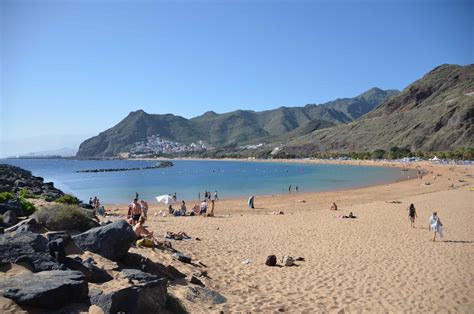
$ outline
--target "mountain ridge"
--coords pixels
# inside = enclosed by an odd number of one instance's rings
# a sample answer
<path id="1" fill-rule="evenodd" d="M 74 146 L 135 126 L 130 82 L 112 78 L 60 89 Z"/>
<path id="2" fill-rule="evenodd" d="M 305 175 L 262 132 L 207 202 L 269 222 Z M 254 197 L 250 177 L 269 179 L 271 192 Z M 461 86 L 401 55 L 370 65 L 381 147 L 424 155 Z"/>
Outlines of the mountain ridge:
<path id="1" fill-rule="evenodd" d="M 338 124 L 350 122 L 373 109 L 378 104 L 396 94 L 398 91 L 373 88 L 353 98 L 345 98 L 317 105 L 312 104 L 301 107 L 282 107 L 264 111 L 240 110 L 219 114 L 212 111 L 208 111 L 201 115 L 190 119 L 171 114 L 149 114 L 141 109 L 131 112 L 116 125 L 81 143 L 77 155 L 79 157 L 112 157 L 122 152 L 126 152 L 134 143 L 144 140 L 148 136 L 159 134 L 163 138 L 181 143 L 188 144 L 202 140 L 214 146 L 220 146 L 228 144 L 249 144 L 261 141 L 285 140 L 285 134 L 291 136 L 297 133 L 299 137 L 306 132 L 314 131 L 314 128 L 327 127 Z M 316 120 L 312 125 L 311 120 Z M 299 131 L 291 132 L 299 128 Z"/>

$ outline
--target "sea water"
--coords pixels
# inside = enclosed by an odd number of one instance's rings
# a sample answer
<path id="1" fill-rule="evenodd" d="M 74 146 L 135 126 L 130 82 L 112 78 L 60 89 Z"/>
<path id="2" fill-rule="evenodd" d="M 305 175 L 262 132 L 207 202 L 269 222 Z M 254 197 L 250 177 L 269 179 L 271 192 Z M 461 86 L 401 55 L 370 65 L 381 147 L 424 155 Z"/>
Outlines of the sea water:
<path id="1" fill-rule="evenodd" d="M 127 168 L 153 166 L 156 161 L 128 160 L 81 160 L 59 159 L 0 159 L 0 163 L 11 164 L 31 171 L 33 175 L 43 177 L 45 182 L 52 181 L 56 187 L 85 201 L 91 197 L 98 196 L 102 203 L 129 203 L 138 191 L 139 197 L 154 202 L 155 196 L 177 193 L 178 199 L 193 200 L 198 199 L 199 192 L 202 199 L 205 191 L 217 191 L 220 198 L 225 198 L 255 195 L 270 195 L 288 193 L 290 184 L 293 193 L 297 185 L 300 192 L 338 190 L 373 185 L 405 179 L 408 173 L 395 168 L 368 166 L 298 163 L 259 162 L 243 161 L 173 160 L 174 166 L 160 169 L 113 172 L 77 173 L 77 170 L 112 168 Z"/>

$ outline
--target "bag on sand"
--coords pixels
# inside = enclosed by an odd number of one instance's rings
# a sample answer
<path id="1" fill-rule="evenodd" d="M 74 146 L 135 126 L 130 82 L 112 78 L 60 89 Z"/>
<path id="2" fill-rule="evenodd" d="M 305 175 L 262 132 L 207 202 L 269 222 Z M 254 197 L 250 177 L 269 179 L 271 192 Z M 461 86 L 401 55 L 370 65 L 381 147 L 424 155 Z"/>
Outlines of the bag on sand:
<path id="1" fill-rule="evenodd" d="M 266 260 L 265 264 L 268 266 L 276 266 L 277 260 L 276 256 L 274 255 L 269 255 Z"/>
<path id="2" fill-rule="evenodd" d="M 143 238 L 138 240 L 137 240 L 136 244 L 139 246 L 146 247 L 154 247 L 155 245 L 153 240 L 145 238 Z"/>
<path id="3" fill-rule="evenodd" d="M 282 259 L 282 264 L 285 266 L 293 266 L 294 264 L 294 259 L 290 256 L 284 256 Z"/>

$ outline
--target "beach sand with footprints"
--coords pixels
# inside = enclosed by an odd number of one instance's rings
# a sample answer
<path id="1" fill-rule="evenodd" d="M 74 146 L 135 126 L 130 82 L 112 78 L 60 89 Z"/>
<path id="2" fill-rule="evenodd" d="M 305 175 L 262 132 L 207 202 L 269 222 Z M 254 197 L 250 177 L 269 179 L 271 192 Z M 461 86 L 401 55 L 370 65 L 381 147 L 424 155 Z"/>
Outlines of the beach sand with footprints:
<path id="1" fill-rule="evenodd" d="M 357 312 L 470 312 L 474 307 L 474 190 L 474 168 L 470 166 L 439 165 L 423 162 L 408 164 L 404 168 L 423 169 L 429 173 L 421 179 L 415 178 L 410 180 L 372 187 L 323 193 L 292 193 L 281 195 L 255 197 L 255 209 L 248 209 L 245 198 L 219 200 L 216 204 L 215 217 L 163 217 L 157 212 L 166 210 L 165 205 L 151 204 L 148 227 L 161 237 L 167 231 L 184 231 L 194 239 L 189 241 L 171 241 L 174 248 L 192 257 L 199 267 L 174 261 L 169 253 L 143 248 L 131 248 L 153 260 L 172 264 L 188 275 L 207 271 L 208 276 L 200 278 L 207 287 L 222 294 L 227 301 L 221 304 L 188 301 L 184 296 L 187 286 L 172 283 L 168 290 L 180 299 L 190 312 L 230 312 L 273 312 L 277 311 L 294 312 L 342 311 Z M 433 234 L 428 231 L 428 218 L 436 210 L 445 228 L 445 237 L 433 243 Z M 285 255 L 305 258 L 291 267 L 270 267 L 265 265 L 266 256 L 275 254 L 279 260 Z M 418 217 L 415 228 L 410 227 L 407 208 L 412 202 L 416 206 Z M 108 209 L 123 215 L 126 211 L 127 205 L 107 205 Z M 342 219 L 337 217 L 353 212 L 358 219 Z M 334 201 L 340 209 L 336 212 L 328 210 Z M 195 201 L 187 201 L 189 209 Z M 283 215 L 271 214 L 283 211 Z"/>

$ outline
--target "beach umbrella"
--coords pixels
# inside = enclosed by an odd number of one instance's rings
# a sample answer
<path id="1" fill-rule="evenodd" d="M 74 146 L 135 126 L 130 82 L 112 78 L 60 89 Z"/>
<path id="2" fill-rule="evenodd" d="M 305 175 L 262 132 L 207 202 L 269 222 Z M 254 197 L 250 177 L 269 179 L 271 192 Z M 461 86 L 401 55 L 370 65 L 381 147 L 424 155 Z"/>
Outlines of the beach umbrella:
<path id="1" fill-rule="evenodd" d="M 157 196 L 156 199 L 158 203 L 163 203 L 168 205 L 169 204 L 174 202 L 172 197 L 169 195 L 160 195 L 162 196 Z"/>

